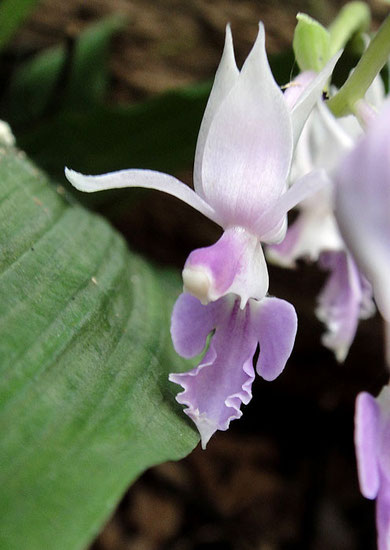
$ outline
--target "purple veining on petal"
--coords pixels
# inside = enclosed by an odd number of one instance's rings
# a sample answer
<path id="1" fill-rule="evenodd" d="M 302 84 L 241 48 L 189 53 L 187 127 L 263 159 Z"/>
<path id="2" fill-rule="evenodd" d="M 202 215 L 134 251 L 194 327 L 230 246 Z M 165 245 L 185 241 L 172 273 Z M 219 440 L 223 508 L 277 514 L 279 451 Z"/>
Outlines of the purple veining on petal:
<path id="1" fill-rule="evenodd" d="M 340 362 L 344 361 L 355 336 L 359 319 L 375 311 L 371 300 L 372 307 L 370 309 L 368 303 L 369 287 L 367 282 L 359 272 L 355 263 L 350 255 L 344 251 L 329 251 L 321 253 L 320 260 L 320 266 L 324 269 L 329 270 L 330 274 L 324 287 L 318 297 L 318 306 L 316 312 L 319 319 L 325 323 L 327 331 L 322 339 L 323 344 L 335 353 L 336 359 Z"/>

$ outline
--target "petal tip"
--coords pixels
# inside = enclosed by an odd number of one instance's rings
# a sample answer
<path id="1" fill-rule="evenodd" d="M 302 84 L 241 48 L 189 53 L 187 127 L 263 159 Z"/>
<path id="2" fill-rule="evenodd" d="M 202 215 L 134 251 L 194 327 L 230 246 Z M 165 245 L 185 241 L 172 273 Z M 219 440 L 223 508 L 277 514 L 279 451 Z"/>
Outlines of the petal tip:
<path id="1" fill-rule="evenodd" d="M 87 183 L 86 182 L 86 176 L 80 173 L 66 167 L 65 168 L 65 175 L 69 182 L 78 190 L 86 192 L 90 192 L 91 191 Z"/>
<path id="2" fill-rule="evenodd" d="M 218 428 L 215 423 L 211 422 L 207 416 L 203 415 L 199 415 L 196 419 L 192 415 L 191 417 L 195 424 L 199 432 L 201 439 L 201 446 L 204 451 L 208 443 L 211 438 L 217 430 Z"/>
<path id="3" fill-rule="evenodd" d="M 258 26 L 258 33 L 254 44 L 253 49 L 255 49 L 260 47 L 265 48 L 265 29 L 264 25 L 262 21 L 259 21 Z"/>
<path id="4" fill-rule="evenodd" d="M 238 70 L 236 64 L 234 50 L 233 38 L 230 24 L 229 22 L 226 26 L 225 31 L 225 40 L 223 52 L 222 57 L 224 59 L 230 59 L 230 64 L 234 67 L 237 72 Z"/>
<path id="5" fill-rule="evenodd" d="M 231 25 L 229 21 L 226 25 L 225 30 L 225 44 L 233 41 L 232 36 Z"/>

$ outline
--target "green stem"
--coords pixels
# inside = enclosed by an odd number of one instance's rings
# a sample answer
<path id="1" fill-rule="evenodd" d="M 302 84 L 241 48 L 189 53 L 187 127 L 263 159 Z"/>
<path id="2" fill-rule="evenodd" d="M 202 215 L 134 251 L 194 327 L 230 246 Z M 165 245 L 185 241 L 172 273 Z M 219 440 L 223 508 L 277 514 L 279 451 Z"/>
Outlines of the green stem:
<path id="1" fill-rule="evenodd" d="M 336 117 L 344 116 L 353 112 L 355 103 L 363 97 L 376 76 L 386 63 L 390 55 L 390 15 L 387 17 L 361 58 L 353 72 L 335 96 L 329 100 L 328 106 Z"/>
<path id="2" fill-rule="evenodd" d="M 347 4 L 342 8 L 339 14 L 331 24 L 328 29 L 330 34 L 331 56 L 337 53 L 340 49 L 344 47 L 354 34 L 360 31 L 365 31 L 369 28 L 371 16 L 369 7 L 365 2 L 355 1 Z"/>

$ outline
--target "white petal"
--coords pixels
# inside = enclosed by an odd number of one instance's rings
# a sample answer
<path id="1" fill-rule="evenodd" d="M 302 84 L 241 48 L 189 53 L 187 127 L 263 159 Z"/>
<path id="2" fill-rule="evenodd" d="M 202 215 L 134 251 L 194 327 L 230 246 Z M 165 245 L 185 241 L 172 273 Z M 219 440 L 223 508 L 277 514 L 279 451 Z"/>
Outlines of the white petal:
<path id="1" fill-rule="evenodd" d="M 236 82 L 239 76 L 239 72 L 235 61 L 232 37 L 230 25 L 227 25 L 226 29 L 225 44 L 224 49 L 220 63 L 216 73 L 213 85 L 203 117 L 198 137 L 194 165 L 194 185 L 196 192 L 203 197 L 202 176 L 202 164 L 204 148 L 209 129 L 215 114 L 226 97 Z"/>
<path id="2" fill-rule="evenodd" d="M 223 219 L 225 226 L 238 225 L 251 230 L 251 224 L 265 208 L 269 208 L 285 188 L 292 155 L 292 134 L 290 114 L 281 92 L 272 75 L 268 62 L 265 50 L 264 27 L 260 25 L 258 37 L 244 65 L 237 82 L 223 102 L 213 119 L 205 145 L 202 170 L 203 191 L 207 200 Z"/>
<path id="3" fill-rule="evenodd" d="M 215 222 L 220 223 L 219 219 L 212 207 L 211 207 L 189 187 L 185 184 L 172 176 L 157 171 L 136 169 L 124 170 L 114 172 L 96 176 L 87 176 L 65 167 L 65 175 L 72 185 L 78 190 L 86 192 L 93 192 L 111 189 L 131 187 L 139 187 L 158 190 L 174 196 L 179 199 L 188 204 Z"/>
<path id="4" fill-rule="evenodd" d="M 378 74 L 373 81 L 371 85 L 368 89 L 365 95 L 365 99 L 376 109 L 380 109 L 386 96 L 384 84 L 381 76 Z"/>
<path id="5" fill-rule="evenodd" d="M 294 105 L 291 111 L 293 131 L 294 146 L 296 145 L 305 123 L 316 102 L 320 99 L 323 90 L 328 80 L 331 75 L 336 64 L 341 55 L 342 51 L 340 51 L 330 60 L 314 80 L 312 80 L 302 93 Z"/>
<path id="6" fill-rule="evenodd" d="M 316 170 L 304 176 L 295 182 L 277 201 L 271 208 L 256 220 L 255 229 L 257 234 L 262 242 L 275 242 L 272 231 L 274 228 L 278 231 L 280 224 L 287 212 L 299 203 L 318 191 L 325 186 L 332 184 L 325 170 Z"/>

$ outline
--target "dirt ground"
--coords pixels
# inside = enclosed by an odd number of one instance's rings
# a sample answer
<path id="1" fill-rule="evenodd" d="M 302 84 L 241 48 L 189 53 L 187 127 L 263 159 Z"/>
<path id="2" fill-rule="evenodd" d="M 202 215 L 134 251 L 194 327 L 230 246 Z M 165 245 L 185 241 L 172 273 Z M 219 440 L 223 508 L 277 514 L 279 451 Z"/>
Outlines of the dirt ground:
<path id="1" fill-rule="evenodd" d="M 257 380 L 254 386 L 254 397 L 241 420 L 233 423 L 232 429 L 213 438 L 206 451 L 197 450 L 182 462 L 161 465 L 146 472 L 125 495 L 115 514 L 89 550 L 306 550 L 370 550 L 375 548 L 374 506 L 359 495 L 352 439 L 354 397 L 360 389 L 378 390 L 384 380 L 380 321 L 362 322 L 357 339 L 344 366 L 337 365 L 331 354 L 319 346 L 321 329 L 313 314 L 314 297 L 325 277 L 314 268 L 302 266 L 287 275 L 283 270 L 271 269 L 272 292 L 297 304 L 300 326 L 296 348 L 283 377 L 271 384 Z M 176 0 L 45 0 L 13 40 L 12 49 L 16 55 L 24 56 L 64 40 L 66 36 L 79 33 L 86 25 L 112 12 L 121 12 L 128 22 L 113 42 L 110 60 L 112 84 L 109 101 L 126 103 L 139 100 L 169 89 L 212 78 L 220 57 L 226 23 L 231 22 L 239 65 L 247 55 L 256 34 L 258 20 L 264 20 L 267 34 L 267 48 L 270 53 L 290 48 L 297 11 L 306 11 L 325 23 L 329 22 L 342 2 L 330 1 Z M 377 25 L 385 12 L 386 6 L 379 2 L 372 3 Z M 173 232 L 179 233 L 180 227 L 174 224 Z M 147 250 L 153 255 L 153 244 Z"/>

